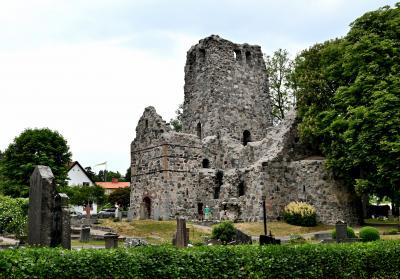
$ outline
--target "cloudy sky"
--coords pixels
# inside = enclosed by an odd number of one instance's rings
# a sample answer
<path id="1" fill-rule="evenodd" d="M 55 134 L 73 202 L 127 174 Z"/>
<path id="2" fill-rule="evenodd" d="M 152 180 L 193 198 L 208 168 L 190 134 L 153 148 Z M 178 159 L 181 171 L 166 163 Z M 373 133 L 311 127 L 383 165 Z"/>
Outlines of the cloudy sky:
<path id="1" fill-rule="evenodd" d="M 67 140 L 73 155 L 73 160 L 78 160 L 84 167 L 107 161 L 108 169 L 125 173 L 130 161 L 130 142 L 135 138 L 135 127 L 145 107 L 152 104 L 167 122 L 173 116 L 178 104 L 183 102 L 184 67 L 186 51 L 204 37 L 214 34 L 238 43 L 259 44 L 267 55 L 279 48 L 285 48 L 293 55 L 312 44 L 345 35 L 352 21 L 366 12 L 387 5 L 393 5 L 397 1 L 361 0 L 242 0 L 163 1 L 149 0 L 136 1 L 110 0 L 0 0 L 0 150 L 4 150 L 25 128 L 44 127 L 59 131 Z"/>

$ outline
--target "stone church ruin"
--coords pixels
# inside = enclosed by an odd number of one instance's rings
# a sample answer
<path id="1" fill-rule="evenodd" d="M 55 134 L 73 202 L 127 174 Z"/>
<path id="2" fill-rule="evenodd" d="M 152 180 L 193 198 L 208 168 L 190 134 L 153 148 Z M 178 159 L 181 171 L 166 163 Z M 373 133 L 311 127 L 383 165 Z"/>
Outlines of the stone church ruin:
<path id="1" fill-rule="evenodd" d="M 324 159 L 316 156 L 299 143 L 296 128 L 295 111 L 291 112 L 279 126 L 272 126 L 271 109 L 266 71 L 262 52 L 259 46 L 244 44 L 236 44 L 214 35 L 201 40 L 188 51 L 185 69 L 184 101 L 182 118 L 183 132 L 172 131 L 169 125 L 157 113 L 153 107 L 147 107 L 139 121 L 136 130 L 136 137 L 131 145 L 131 169 L 132 173 L 130 217 L 137 219 L 171 219 L 180 216 L 195 220 L 202 218 L 205 207 L 211 208 L 211 219 L 229 219 L 235 221 L 257 221 L 262 219 L 262 196 L 266 197 L 267 213 L 269 218 L 275 219 L 280 217 L 285 206 L 292 201 L 306 201 L 316 208 L 319 220 L 324 223 L 333 224 L 338 220 L 343 220 L 351 224 L 358 223 L 358 199 L 324 167 Z"/>

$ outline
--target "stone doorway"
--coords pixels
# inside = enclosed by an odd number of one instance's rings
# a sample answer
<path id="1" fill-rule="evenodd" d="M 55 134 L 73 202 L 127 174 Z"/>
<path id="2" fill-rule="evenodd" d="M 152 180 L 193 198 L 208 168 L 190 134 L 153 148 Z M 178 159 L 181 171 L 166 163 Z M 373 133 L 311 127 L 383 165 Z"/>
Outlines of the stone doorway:
<path id="1" fill-rule="evenodd" d="M 249 143 L 247 142 L 251 142 L 251 135 L 250 131 L 246 130 L 243 133 L 243 137 L 242 141 L 244 146 L 245 146 Z"/>
<path id="2" fill-rule="evenodd" d="M 140 219 L 150 219 L 151 217 L 151 199 L 148 197 L 144 197 L 142 203 L 141 202 L 140 215 Z"/>

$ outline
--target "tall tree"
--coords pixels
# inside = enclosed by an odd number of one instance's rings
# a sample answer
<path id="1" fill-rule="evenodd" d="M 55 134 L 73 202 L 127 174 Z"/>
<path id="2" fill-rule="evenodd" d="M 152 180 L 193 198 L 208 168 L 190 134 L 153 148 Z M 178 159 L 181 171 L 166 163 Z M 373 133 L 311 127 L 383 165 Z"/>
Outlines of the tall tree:
<path id="1" fill-rule="evenodd" d="M 294 75 L 298 89 L 298 104 L 301 121 L 299 128 L 302 140 L 319 146 L 320 150 L 327 156 L 327 165 L 339 176 L 347 181 L 359 193 L 366 193 L 389 197 L 399 205 L 400 189 L 400 42 L 400 3 L 393 8 L 387 6 L 365 14 L 351 24 L 351 30 L 344 38 L 316 45 L 300 54 L 296 61 L 296 67 Z"/>
<path id="2" fill-rule="evenodd" d="M 35 165 L 45 165 L 50 167 L 55 177 L 56 184 L 65 185 L 66 183 L 68 167 L 67 165 L 71 160 L 71 153 L 64 137 L 56 131 L 53 131 L 47 128 L 42 129 L 27 129 L 20 134 L 7 148 L 1 161 L 1 171 L 3 176 L 6 181 L 2 183 L 2 190 L 4 194 L 14 196 L 27 196 L 30 177 L 34 169 Z"/>
<path id="3" fill-rule="evenodd" d="M 94 181 L 98 181 L 97 178 L 97 176 L 95 172 L 94 173 L 92 169 L 89 165 L 89 167 L 85 167 L 85 170 L 90 179 Z"/>
<path id="4" fill-rule="evenodd" d="M 129 207 L 130 201 L 130 188 L 119 188 L 112 192 L 108 197 L 108 202 L 113 205 L 116 204 L 117 204 L 125 209 L 126 209 Z"/>
<path id="5" fill-rule="evenodd" d="M 131 182 L 131 167 L 129 167 L 126 172 L 125 177 L 125 181 L 130 182 Z"/>
<path id="6" fill-rule="evenodd" d="M 94 202 L 99 204 L 103 204 L 106 198 L 105 194 L 105 190 L 101 187 L 97 185 L 91 186 L 83 186 L 58 186 L 57 189 L 58 192 L 66 193 L 68 195 L 71 204 L 85 206 L 89 204 Z"/>
<path id="7" fill-rule="evenodd" d="M 287 111 L 294 106 L 296 101 L 293 88 L 290 83 L 291 82 L 290 76 L 293 70 L 293 61 L 289 58 L 289 54 L 287 50 L 279 49 L 274 52 L 272 56 L 265 56 L 266 69 L 269 81 L 270 96 L 272 103 L 272 111 L 273 121 L 276 125 L 278 123 L 283 119 L 284 119 Z"/>

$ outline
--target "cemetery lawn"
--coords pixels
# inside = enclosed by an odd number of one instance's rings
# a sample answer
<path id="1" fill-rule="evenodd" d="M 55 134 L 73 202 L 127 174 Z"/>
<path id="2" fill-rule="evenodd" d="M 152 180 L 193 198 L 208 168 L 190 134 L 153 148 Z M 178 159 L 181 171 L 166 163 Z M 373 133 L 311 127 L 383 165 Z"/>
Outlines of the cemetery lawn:
<path id="1" fill-rule="evenodd" d="M 291 225 L 284 222 L 273 221 L 275 222 L 267 222 L 267 234 L 270 230 L 274 236 L 287 236 L 292 234 L 296 235 L 316 232 L 321 231 L 333 230 L 334 226 L 330 225 L 319 224 L 314 227 L 304 227 Z M 247 223 L 236 223 L 235 226 L 238 229 L 244 232 L 253 236 L 258 236 L 264 233 L 264 227 L 262 222 L 251 222 Z"/>
<path id="2" fill-rule="evenodd" d="M 136 237 L 144 239 L 150 243 L 155 244 L 171 243 L 174 234 L 176 230 L 176 220 L 165 221 L 145 220 L 135 220 L 131 222 L 123 221 L 119 222 L 115 222 L 111 219 L 102 219 L 101 224 L 105 226 L 110 227 L 115 230 L 118 234 L 129 237 Z M 290 225 L 284 222 L 269 222 L 267 223 L 268 234 L 271 229 L 273 236 L 287 236 L 293 234 L 301 234 L 332 230 L 334 226 L 319 224 L 315 227 L 303 227 Z M 190 229 L 190 242 L 194 243 L 203 242 L 205 239 L 210 238 L 212 228 L 210 227 L 201 226 L 188 222 L 186 227 Z M 250 222 L 248 223 L 234 223 L 235 227 L 252 236 L 258 236 L 263 233 L 263 222 Z"/>
<path id="3" fill-rule="evenodd" d="M 123 221 L 119 222 L 115 222 L 111 219 L 101 219 L 101 224 L 105 226 L 110 227 L 115 230 L 118 234 L 129 237 L 136 237 L 145 239 L 148 242 L 152 244 L 159 244 L 170 243 L 172 242 L 172 238 L 176 230 L 176 220 L 165 221 L 145 220 L 135 220 L 131 222 Z M 189 223 L 188 222 L 186 227 L 190 229 L 190 242 L 194 243 L 199 242 L 204 242 L 205 238 L 209 238 L 211 234 L 211 228 L 199 226 Z"/>

